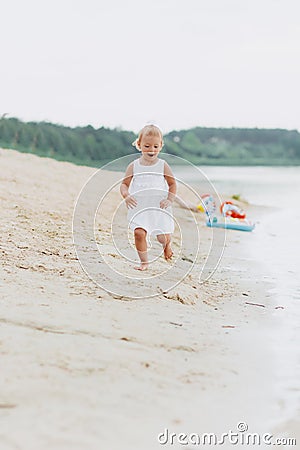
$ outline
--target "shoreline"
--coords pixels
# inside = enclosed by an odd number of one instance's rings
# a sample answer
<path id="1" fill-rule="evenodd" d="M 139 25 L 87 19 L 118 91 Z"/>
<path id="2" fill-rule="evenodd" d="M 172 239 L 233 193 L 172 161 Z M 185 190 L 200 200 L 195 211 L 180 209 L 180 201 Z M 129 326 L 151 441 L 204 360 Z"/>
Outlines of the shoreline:
<path id="1" fill-rule="evenodd" d="M 140 300 L 121 299 L 108 294 L 86 277 L 75 256 L 71 233 L 73 206 L 82 185 L 97 170 L 2 149 L 1 201 L 5 214 L 0 219 L 3 232 L 0 290 L 3 302 L 0 341 L 5 376 L 1 382 L 0 410 L 5 430 L 2 435 L 8 449 L 16 448 L 26 441 L 28 446 L 21 450 L 50 449 L 98 450 L 100 445 L 119 450 L 121 441 L 123 450 L 139 447 L 148 450 L 161 447 L 157 442 L 157 435 L 167 427 L 172 431 L 197 432 L 224 432 L 235 428 L 239 421 L 247 422 L 251 431 L 265 433 L 276 427 L 281 413 L 276 388 L 271 381 L 277 363 L 269 338 L 274 326 L 268 314 L 271 307 L 261 307 L 245 303 L 261 303 L 261 298 L 271 300 L 271 294 L 262 282 L 253 283 L 260 271 L 256 261 L 248 257 L 245 242 L 252 234 L 240 232 L 227 233 L 228 239 L 221 265 L 212 279 L 199 286 L 196 275 L 192 273 L 176 288 L 157 297 Z M 131 269 L 112 250 L 109 238 L 109 219 L 103 217 L 97 239 L 102 237 L 107 259 L 127 273 Z M 204 226 L 204 219 L 200 214 L 195 218 L 199 222 L 205 246 L 209 244 L 211 230 Z M 176 207 L 176 213 L 187 226 L 188 221 L 183 210 Z M 104 207 L 108 214 L 115 204 L 109 202 Z M 118 192 L 112 192 L 111 199 L 119 201 Z M 160 260 L 154 270 L 166 265 Z"/>

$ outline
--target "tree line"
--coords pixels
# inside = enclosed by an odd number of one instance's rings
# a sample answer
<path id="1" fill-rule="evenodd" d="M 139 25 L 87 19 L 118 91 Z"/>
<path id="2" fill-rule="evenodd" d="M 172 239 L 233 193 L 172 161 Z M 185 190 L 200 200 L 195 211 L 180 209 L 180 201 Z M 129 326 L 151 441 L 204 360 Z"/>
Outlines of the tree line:
<path id="1" fill-rule="evenodd" d="M 196 127 L 188 130 L 173 131 L 164 136 L 165 145 L 163 151 L 183 158 L 195 164 L 228 165 L 300 165 L 300 133 L 296 130 L 275 129 L 219 128 Z M 24 122 L 16 118 L 1 117 L 0 122 L 0 146 L 4 148 L 11 148 L 57 159 L 96 167 L 115 159 L 136 152 L 135 148 L 131 145 L 136 136 L 133 132 L 119 129 L 110 129 L 102 127 L 96 129 L 90 125 L 73 128 L 47 122 Z"/>

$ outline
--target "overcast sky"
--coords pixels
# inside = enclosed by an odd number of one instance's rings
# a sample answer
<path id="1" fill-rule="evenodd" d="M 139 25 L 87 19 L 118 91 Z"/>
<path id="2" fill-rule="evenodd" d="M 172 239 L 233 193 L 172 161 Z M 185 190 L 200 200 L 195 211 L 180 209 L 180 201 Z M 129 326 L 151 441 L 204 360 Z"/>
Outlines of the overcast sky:
<path id="1" fill-rule="evenodd" d="M 45 120 L 73 126 L 90 124 L 94 126 L 120 127 L 136 131 L 148 121 L 154 121 L 165 131 L 201 126 L 230 127 L 276 127 L 300 130 L 300 0 L 50 0 L 8 0 L 1 5 L 1 27 L 0 114 L 6 113 L 24 120 Z"/>

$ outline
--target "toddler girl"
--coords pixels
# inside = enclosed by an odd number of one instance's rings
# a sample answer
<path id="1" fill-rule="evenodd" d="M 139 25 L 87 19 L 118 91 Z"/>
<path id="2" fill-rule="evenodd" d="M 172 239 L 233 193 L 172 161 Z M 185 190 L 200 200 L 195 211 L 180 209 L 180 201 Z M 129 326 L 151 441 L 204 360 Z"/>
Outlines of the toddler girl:
<path id="1" fill-rule="evenodd" d="M 128 209 L 128 217 L 130 228 L 134 230 L 135 245 L 140 259 L 140 265 L 134 268 L 142 271 L 148 269 L 147 238 L 147 234 L 156 236 L 158 240 L 163 246 L 165 259 L 169 260 L 173 254 L 171 246 L 171 234 L 174 230 L 174 221 L 172 215 L 172 209 L 171 205 L 175 198 L 176 194 L 176 182 L 172 172 L 168 164 L 164 160 L 157 158 L 163 146 L 163 138 L 161 130 L 156 125 L 146 125 L 140 132 L 137 139 L 133 144 L 141 153 L 140 157 L 128 165 L 120 190 Z"/>

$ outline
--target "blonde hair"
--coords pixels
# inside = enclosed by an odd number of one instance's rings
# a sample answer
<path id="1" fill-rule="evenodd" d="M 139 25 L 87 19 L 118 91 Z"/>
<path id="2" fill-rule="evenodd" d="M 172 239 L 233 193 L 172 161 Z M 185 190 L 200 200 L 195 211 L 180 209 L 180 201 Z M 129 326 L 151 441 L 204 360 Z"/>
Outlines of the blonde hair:
<path id="1" fill-rule="evenodd" d="M 156 136 L 160 137 L 162 142 L 162 147 L 164 143 L 163 140 L 163 136 L 162 132 L 158 126 L 153 124 L 148 124 L 144 126 L 140 131 L 137 138 L 132 144 L 134 146 L 139 150 L 140 150 L 140 143 L 144 135 L 145 136 Z"/>

